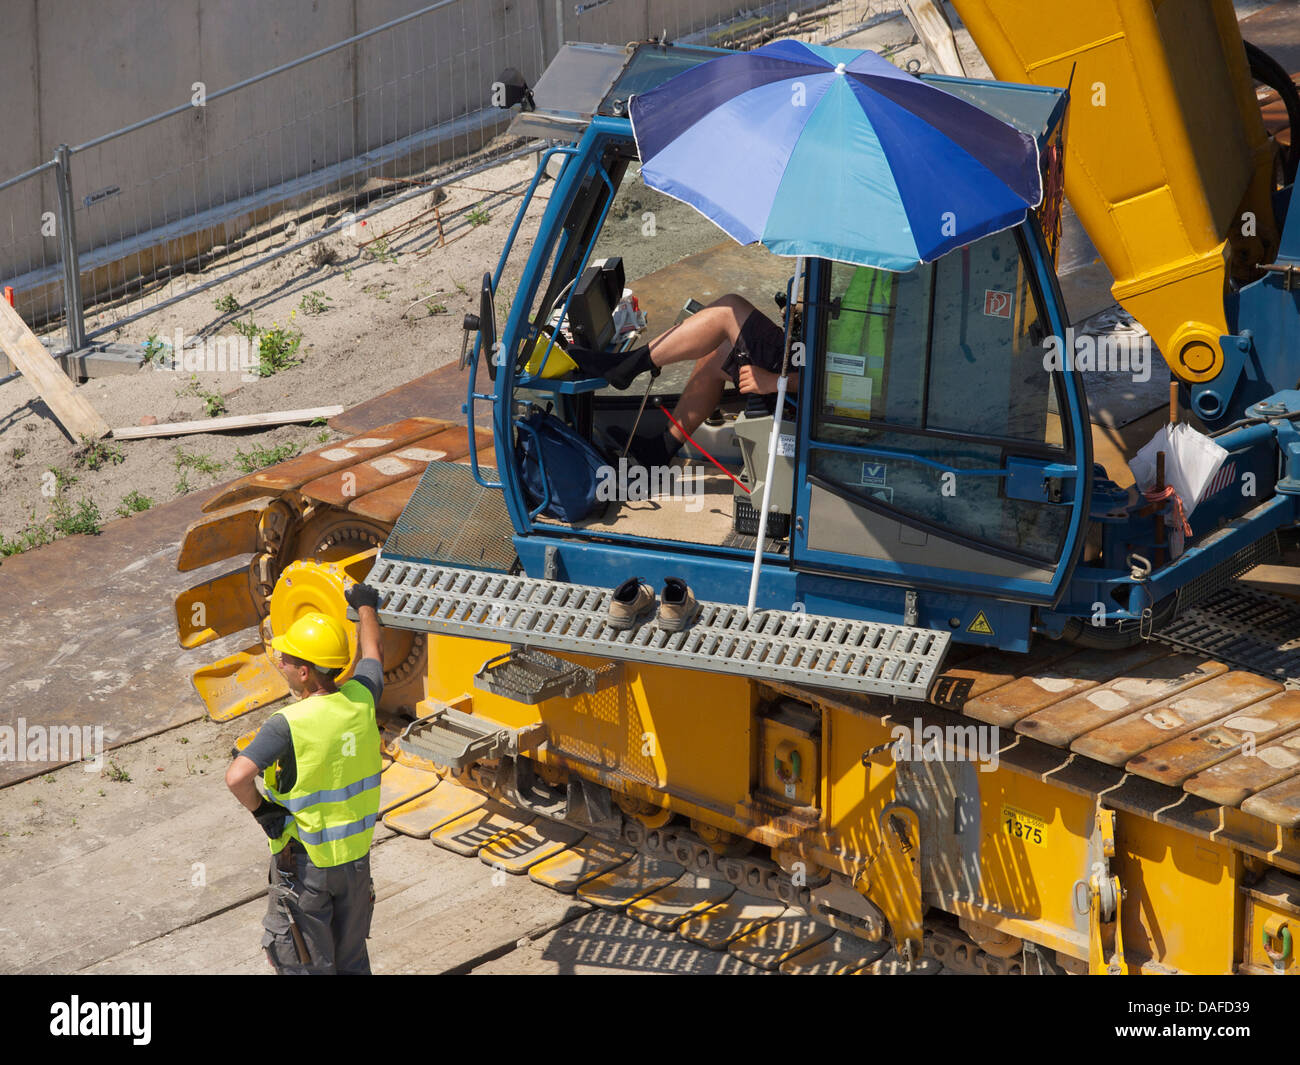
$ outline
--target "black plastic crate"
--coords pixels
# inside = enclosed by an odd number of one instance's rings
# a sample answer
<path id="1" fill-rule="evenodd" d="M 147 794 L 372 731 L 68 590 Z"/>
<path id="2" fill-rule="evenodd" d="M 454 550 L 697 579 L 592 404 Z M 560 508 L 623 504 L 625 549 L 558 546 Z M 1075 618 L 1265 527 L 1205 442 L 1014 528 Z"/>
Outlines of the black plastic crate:
<path id="1" fill-rule="evenodd" d="M 736 533 L 747 536 L 756 536 L 759 530 L 760 512 L 745 498 L 736 497 L 733 527 Z M 790 524 L 790 514 L 772 510 L 768 515 L 766 535 L 769 539 L 782 540 L 788 539 Z"/>

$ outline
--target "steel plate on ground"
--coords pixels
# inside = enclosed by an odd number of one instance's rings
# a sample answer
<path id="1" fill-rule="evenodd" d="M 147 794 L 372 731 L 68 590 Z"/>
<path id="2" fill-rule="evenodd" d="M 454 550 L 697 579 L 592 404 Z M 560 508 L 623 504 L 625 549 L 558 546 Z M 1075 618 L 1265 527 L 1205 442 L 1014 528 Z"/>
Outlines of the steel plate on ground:
<path id="1" fill-rule="evenodd" d="M 494 841 L 498 837 L 529 824 L 534 820 L 534 816 L 489 799 L 483 806 L 442 826 L 430 834 L 430 839 L 438 846 L 466 857 L 476 855 L 480 849 Z"/>
<path id="2" fill-rule="evenodd" d="M 621 909 L 633 902 L 676 881 L 685 871 L 684 867 L 675 863 L 638 853 L 627 862 L 580 885 L 575 892 L 579 898 L 604 909 Z"/>
<path id="3" fill-rule="evenodd" d="M 793 910 L 739 937 L 727 946 L 728 952 L 745 961 L 770 971 L 777 971 L 784 962 L 830 938 L 835 933 L 833 929 L 805 914 Z"/>
<path id="4" fill-rule="evenodd" d="M 871 943 L 842 932 L 835 932 L 831 936 L 779 964 L 780 972 L 787 975 L 841 975 L 853 973 L 863 969 L 884 955 L 889 948 L 886 943 Z"/>
<path id="5" fill-rule="evenodd" d="M 685 920 L 726 900 L 734 893 L 735 887 L 727 882 L 687 874 L 676 882 L 660 889 L 630 904 L 627 909 L 628 916 L 652 927 L 667 931 L 673 930 Z"/>
<path id="6" fill-rule="evenodd" d="M 479 858 L 485 863 L 514 875 L 526 874 L 529 868 L 559 853 L 582 840 L 586 834 L 580 829 L 557 823 L 539 816 L 533 823 L 510 831 L 496 838 L 479 851 Z"/>
<path id="7" fill-rule="evenodd" d="M 529 868 L 528 877 L 538 883 L 564 893 L 573 893 L 582 884 L 622 865 L 633 857 L 632 852 L 616 848 L 609 843 L 589 838 Z"/>
<path id="8" fill-rule="evenodd" d="M 483 806 L 488 800 L 482 793 L 463 786 L 450 779 L 443 779 L 434 789 L 403 805 L 389 811 L 383 818 L 384 823 L 396 831 L 415 838 L 428 838 L 433 831 Z"/>
<path id="9" fill-rule="evenodd" d="M 726 948 L 728 944 L 762 925 L 781 917 L 789 909 L 784 903 L 737 891 L 725 901 L 683 921 L 676 930 L 682 937 L 710 948 L 720 950 Z"/>

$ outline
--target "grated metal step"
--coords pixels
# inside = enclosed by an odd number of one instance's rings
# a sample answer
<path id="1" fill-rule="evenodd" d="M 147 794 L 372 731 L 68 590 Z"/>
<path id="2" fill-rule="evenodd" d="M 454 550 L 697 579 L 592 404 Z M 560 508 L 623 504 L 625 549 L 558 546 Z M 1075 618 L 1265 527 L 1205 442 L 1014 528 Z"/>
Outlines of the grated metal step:
<path id="1" fill-rule="evenodd" d="M 1180 649 L 1194 651 L 1273 679 L 1292 688 L 1300 687 L 1300 602 L 1238 584 L 1220 590 L 1182 611 L 1175 621 L 1152 634 L 1152 638 Z"/>
<path id="2" fill-rule="evenodd" d="M 924 700 L 949 647 L 949 632 L 891 624 L 850 620 L 783 611 L 761 611 L 748 618 L 742 606 L 705 602 L 695 623 L 682 633 L 667 633 L 649 621 L 630 631 L 616 631 L 604 623 L 612 590 L 556 581 L 389 559 L 380 554 L 366 581 L 380 592 L 380 620 L 386 625 L 421 631 L 489 639 L 542 648 L 639 661 L 890 696 Z"/>
<path id="3" fill-rule="evenodd" d="M 534 649 L 515 647 L 511 651 L 486 661 L 474 677 L 476 687 L 521 703 L 535 705 L 555 696 L 572 697 L 581 694 L 591 694 L 613 682 L 619 666 L 611 662 L 595 670 Z"/>

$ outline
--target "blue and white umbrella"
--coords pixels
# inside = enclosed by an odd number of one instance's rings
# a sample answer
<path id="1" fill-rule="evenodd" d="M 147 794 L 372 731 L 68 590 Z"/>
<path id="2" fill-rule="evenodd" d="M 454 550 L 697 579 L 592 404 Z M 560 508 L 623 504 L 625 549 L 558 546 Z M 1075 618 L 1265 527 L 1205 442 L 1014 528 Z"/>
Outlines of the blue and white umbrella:
<path id="1" fill-rule="evenodd" d="M 645 183 L 697 208 L 741 244 L 760 242 L 779 255 L 819 257 L 893 270 L 906 270 L 987 235 L 1017 225 L 1043 198 L 1036 140 L 955 95 L 900 70 L 873 52 L 780 40 L 750 52 L 727 55 L 692 68 L 630 101 L 630 112 Z"/>

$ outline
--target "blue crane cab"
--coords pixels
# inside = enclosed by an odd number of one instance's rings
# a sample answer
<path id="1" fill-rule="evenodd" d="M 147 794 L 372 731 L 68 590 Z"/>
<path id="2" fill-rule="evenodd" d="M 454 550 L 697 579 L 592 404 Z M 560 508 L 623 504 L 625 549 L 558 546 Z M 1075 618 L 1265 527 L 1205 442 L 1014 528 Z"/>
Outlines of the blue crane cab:
<path id="1" fill-rule="evenodd" d="M 479 315 L 467 317 L 467 414 L 471 427 L 491 424 L 495 454 L 471 453 L 476 489 L 498 500 L 521 571 L 529 577 L 610 589 L 634 575 L 655 586 L 668 576 L 683 578 L 703 602 L 745 604 L 773 418 L 781 416 L 756 606 L 763 610 L 915 626 L 970 644 L 1025 652 L 1035 633 L 1123 645 L 1167 611 L 1185 583 L 1230 569 L 1265 536 L 1294 519 L 1292 496 L 1274 495 L 1276 446 L 1257 433 L 1234 451 L 1241 468 L 1259 472 L 1264 498 L 1205 503 L 1180 558 L 1167 557 L 1149 506 L 1095 464 L 1083 373 L 1060 353 L 1070 326 L 1054 269 L 1060 230 L 1068 94 L 1066 90 L 922 75 L 1037 139 L 1046 196 L 1022 223 L 904 273 L 813 259 L 796 279 L 795 260 L 737 244 L 696 211 L 642 183 L 627 99 L 720 52 L 650 43 L 628 48 L 567 45 L 531 90 L 516 87 L 513 133 L 547 141 L 495 271 L 484 277 Z M 730 389 L 670 467 L 648 471 L 622 455 L 618 443 L 630 431 L 662 432 L 693 365 L 679 362 L 620 391 L 578 370 L 564 349 L 575 342 L 612 351 L 641 344 L 729 293 L 743 296 L 784 331 L 793 378 L 785 407 Z M 586 514 L 559 505 L 560 484 L 588 478 L 596 501 Z M 548 450 L 538 434 L 551 431 L 587 442 L 587 450 Z M 395 538 L 384 555 L 403 557 Z M 518 236 L 536 227 L 527 250 Z"/>

